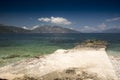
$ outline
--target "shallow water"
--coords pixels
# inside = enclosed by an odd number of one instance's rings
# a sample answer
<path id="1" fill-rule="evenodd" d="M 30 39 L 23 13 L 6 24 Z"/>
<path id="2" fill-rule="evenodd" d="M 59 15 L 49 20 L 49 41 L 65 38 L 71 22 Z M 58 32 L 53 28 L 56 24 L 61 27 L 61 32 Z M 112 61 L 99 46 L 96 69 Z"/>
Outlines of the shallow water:
<path id="1" fill-rule="evenodd" d="M 21 59 L 22 58 L 32 57 L 44 54 L 48 54 L 53 52 L 57 49 L 61 49 L 59 48 L 66 49 L 73 48 L 76 44 L 88 39 L 93 39 L 104 40 L 108 42 L 109 44 L 107 50 L 108 54 L 115 55 L 119 56 L 120 54 L 120 34 L 102 34 L 95 34 L 97 33 L 89 34 L 83 34 L 79 33 L 69 34 L 46 34 L 48 33 L 42 34 L 14 34 L 10 33 L 12 34 L 0 34 L 0 63 L 7 62 L 9 62 L 8 63 L 13 61 L 14 63 L 14 59 L 17 60 Z M 4 61 L 1 60 L 5 59 L 4 60 Z"/>
<path id="2" fill-rule="evenodd" d="M 0 34 L 0 54 L 18 53 L 27 53 L 29 52 L 31 54 L 42 53 L 40 54 L 44 53 L 48 53 L 50 52 L 45 50 L 48 49 L 56 48 L 52 50 L 54 50 L 58 48 L 71 48 L 77 43 L 79 43 L 85 40 L 89 39 L 93 39 L 104 40 L 108 42 L 109 43 L 108 48 L 107 50 L 109 51 L 120 52 L 120 34 L 94 34 L 96 33 L 92 34 L 80 34 L 76 33 L 78 34 Z M 118 52 L 117 54 L 119 54 Z"/>

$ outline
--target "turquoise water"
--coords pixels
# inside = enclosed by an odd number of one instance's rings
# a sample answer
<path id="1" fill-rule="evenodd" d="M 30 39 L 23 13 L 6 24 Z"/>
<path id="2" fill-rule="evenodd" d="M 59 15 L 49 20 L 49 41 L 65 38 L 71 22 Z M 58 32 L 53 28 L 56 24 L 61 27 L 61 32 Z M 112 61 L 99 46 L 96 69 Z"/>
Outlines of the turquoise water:
<path id="1" fill-rule="evenodd" d="M 89 34 L 74 33 L 74 34 L 43 34 L 14 34 L 10 33 L 12 34 L 0 34 L 0 63 L 3 63 L 1 64 L 8 62 L 8 63 L 13 62 L 16 60 L 20 60 L 22 57 L 22 59 L 37 56 L 45 54 L 48 54 L 53 52 L 57 49 L 66 49 L 73 48 L 76 44 L 85 41 L 83 40 L 92 39 L 104 40 L 107 41 L 109 44 L 107 50 L 108 54 L 110 54 L 118 56 L 120 55 L 120 34 Z"/>

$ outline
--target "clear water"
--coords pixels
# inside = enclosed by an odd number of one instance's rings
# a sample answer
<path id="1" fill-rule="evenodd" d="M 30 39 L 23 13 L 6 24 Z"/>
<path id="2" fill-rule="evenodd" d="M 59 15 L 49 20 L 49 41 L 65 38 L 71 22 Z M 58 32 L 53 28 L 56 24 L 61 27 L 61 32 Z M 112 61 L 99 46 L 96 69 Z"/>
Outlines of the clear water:
<path id="1" fill-rule="evenodd" d="M 79 33 L 69 34 L 38 34 L 14 34 L 10 33 L 12 34 L 0 34 L 0 63 L 2 64 L 8 62 L 8 63 L 13 62 L 22 58 L 32 57 L 44 54 L 48 54 L 53 52 L 57 49 L 61 49 L 59 48 L 66 49 L 73 48 L 76 44 L 88 39 L 93 39 L 104 40 L 108 42 L 109 44 L 107 50 L 108 54 L 115 55 L 115 56 L 119 56 L 120 54 L 120 33 L 114 34 L 111 33 L 107 34 L 83 34 Z M 10 58 L 9 59 L 10 55 L 17 55 L 16 57 Z M 18 56 L 19 54 L 19 58 Z"/>

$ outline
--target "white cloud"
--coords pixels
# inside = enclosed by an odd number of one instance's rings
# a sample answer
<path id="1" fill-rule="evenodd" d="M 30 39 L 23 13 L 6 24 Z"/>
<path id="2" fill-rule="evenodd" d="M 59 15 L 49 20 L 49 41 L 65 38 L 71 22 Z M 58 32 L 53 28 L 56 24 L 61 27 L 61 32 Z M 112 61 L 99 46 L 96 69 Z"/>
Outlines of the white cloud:
<path id="1" fill-rule="evenodd" d="M 51 23 L 59 24 L 63 24 L 68 25 L 72 23 L 65 18 L 61 17 L 51 17 Z"/>
<path id="2" fill-rule="evenodd" d="M 120 26 L 114 26 L 111 28 L 116 28 L 120 29 Z"/>
<path id="3" fill-rule="evenodd" d="M 61 17 L 51 17 L 49 18 L 38 18 L 39 21 L 48 22 L 56 24 L 60 24 L 67 25 L 71 24 L 71 22 L 65 18 Z"/>
<path id="4" fill-rule="evenodd" d="M 80 31 L 84 32 L 89 33 L 97 31 L 97 28 L 89 26 L 85 26 L 81 28 Z"/>
<path id="5" fill-rule="evenodd" d="M 24 26 L 21 28 L 28 30 L 29 30 L 29 28 L 25 26 Z"/>
<path id="6" fill-rule="evenodd" d="M 39 27 L 39 25 L 36 25 L 32 27 L 31 30 L 32 30 Z"/>
<path id="7" fill-rule="evenodd" d="M 110 22 L 111 22 L 120 20 L 120 17 L 116 17 L 114 18 L 108 19 L 105 21 Z"/>
<path id="8" fill-rule="evenodd" d="M 39 21 L 48 22 L 52 20 L 49 18 L 38 18 Z"/>
<path id="9" fill-rule="evenodd" d="M 21 28 L 28 30 L 32 30 L 39 27 L 41 25 L 36 25 L 34 26 L 30 28 L 29 28 L 25 26 L 24 26 Z"/>
<path id="10" fill-rule="evenodd" d="M 85 26 L 80 29 L 80 31 L 88 33 L 95 32 L 101 32 L 103 30 L 109 29 L 108 28 L 105 23 L 103 23 L 95 27 L 87 26 Z"/>
<path id="11" fill-rule="evenodd" d="M 98 29 L 101 30 L 105 30 L 107 27 L 105 23 L 101 23 L 103 24 L 98 25 Z"/>

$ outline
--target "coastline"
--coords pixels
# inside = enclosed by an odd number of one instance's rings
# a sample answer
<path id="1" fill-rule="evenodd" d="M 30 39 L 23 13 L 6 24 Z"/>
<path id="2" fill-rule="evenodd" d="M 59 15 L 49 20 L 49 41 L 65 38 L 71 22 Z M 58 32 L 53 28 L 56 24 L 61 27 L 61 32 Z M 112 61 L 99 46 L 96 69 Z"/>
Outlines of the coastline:
<path id="1" fill-rule="evenodd" d="M 24 80 L 26 75 L 28 79 L 29 78 L 33 78 L 37 80 L 54 80 L 58 78 L 60 79 L 64 79 L 66 77 L 70 78 L 71 80 L 75 80 L 79 78 L 84 79 L 90 79 L 94 78 L 96 80 L 117 80 L 117 76 L 116 76 L 114 68 L 105 50 L 105 48 L 96 49 L 92 48 L 72 48 L 74 49 L 63 50 L 65 49 L 60 49 L 51 54 L 43 56 L 41 56 L 37 58 L 33 58 L 17 62 L 7 66 L 0 68 L 0 77 L 1 79 L 5 79 L 8 78 L 8 80 Z M 66 73 L 67 69 L 69 71 L 70 69 L 70 74 Z M 51 76 L 52 74 L 56 74 L 56 78 L 55 76 Z M 73 73 L 75 74 L 71 74 L 71 71 L 75 72 Z M 84 72 L 87 75 L 83 75 Z M 73 75 L 72 77 L 69 75 Z M 81 77 L 81 75 L 83 76 L 85 77 Z M 114 64 L 114 61 L 113 62 Z M 87 77 L 88 76 L 90 77 Z"/>

